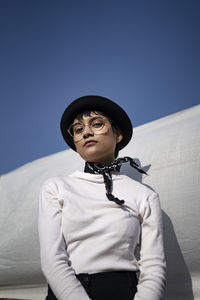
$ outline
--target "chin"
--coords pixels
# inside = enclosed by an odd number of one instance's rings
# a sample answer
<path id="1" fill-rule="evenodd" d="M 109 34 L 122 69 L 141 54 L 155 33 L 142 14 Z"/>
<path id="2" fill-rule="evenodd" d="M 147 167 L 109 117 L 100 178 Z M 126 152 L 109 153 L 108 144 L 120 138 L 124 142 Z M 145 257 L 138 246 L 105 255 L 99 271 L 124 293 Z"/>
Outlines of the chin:
<path id="1" fill-rule="evenodd" d="M 95 147 L 90 147 L 92 148 L 88 148 L 87 151 L 83 151 L 81 154 L 79 151 L 79 155 L 86 161 L 97 163 L 103 163 L 101 164 L 108 163 L 109 163 L 115 159 L 114 154 L 112 153 L 108 153 L 111 152 L 104 149 L 100 150 L 101 149 L 95 149 Z M 107 155 L 104 154 L 106 153 Z"/>
<path id="2" fill-rule="evenodd" d="M 100 160 L 102 156 L 102 152 L 99 153 L 99 156 L 96 150 L 91 148 L 92 149 L 87 149 L 87 151 L 82 152 L 84 153 L 79 153 L 82 158 L 86 161 L 94 162 L 98 162 L 99 158 Z"/>

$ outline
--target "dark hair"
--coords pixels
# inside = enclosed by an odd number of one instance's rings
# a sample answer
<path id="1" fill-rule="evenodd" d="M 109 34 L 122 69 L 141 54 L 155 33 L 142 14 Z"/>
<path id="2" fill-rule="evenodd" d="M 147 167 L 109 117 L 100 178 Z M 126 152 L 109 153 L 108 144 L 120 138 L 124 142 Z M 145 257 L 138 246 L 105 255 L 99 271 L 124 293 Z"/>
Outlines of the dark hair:
<path id="1" fill-rule="evenodd" d="M 87 117 L 89 116 L 90 117 L 92 112 L 96 114 L 99 114 L 108 118 L 109 121 L 113 130 L 113 132 L 119 131 L 120 133 L 121 131 L 118 125 L 108 116 L 104 113 L 100 111 L 92 110 L 86 110 L 84 111 L 83 111 L 77 115 L 75 119 L 78 119 L 78 121 L 82 121 L 83 120 L 83 116 L 87 116 Z M 117 143 L 115 150 L 115 158 L 117 158 L 119 152 L 118 145 Z"/>

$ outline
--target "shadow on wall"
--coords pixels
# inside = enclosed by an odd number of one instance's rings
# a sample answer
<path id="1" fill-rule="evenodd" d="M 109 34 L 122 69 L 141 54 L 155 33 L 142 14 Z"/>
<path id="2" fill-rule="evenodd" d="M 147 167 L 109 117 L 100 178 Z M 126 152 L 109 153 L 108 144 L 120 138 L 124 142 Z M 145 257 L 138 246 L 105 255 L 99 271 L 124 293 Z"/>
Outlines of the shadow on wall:
<path id="1" fill-rule="evenodd" d="M 181 299 L 190 300 L 194 300 L 192 288 L 192 282 L 191 277 L 183 256 L 177 239 L 174 230 L 171 220 L 167 214 L 163 210 L 164 232 L 164 239 L 165 251 L 167 266 L 167 287 L 166 291 L 165 300 L 177 300 Z"/>
<path id="2" fill-rule="evenodd" d="M 166 292 L 164 300 L 194 300 L 192 288 L 192 282 L 190 274 L 186 264 L 178 242 L 173 226 L 172 222 L 169 216 L 162 210 L 163 215 L 164 231 L 164 242 L 166 259 L 167 267 L 167 283 Z M 133 168 L 127 164 L 123 165 L 121 169 L 123 173 L 135 180 L 143 184 L 142 182 L 142 174 L 137 171 L 137 170 Z M 150 169 L 151 165 L 143 166 L 143 170 L 148 173 L 149 168 Z M 134 159 L 137 164 L 141 166 L 139 159 Z M 146 186 L 153 190 L 149 185 L 144 184 Z"/>

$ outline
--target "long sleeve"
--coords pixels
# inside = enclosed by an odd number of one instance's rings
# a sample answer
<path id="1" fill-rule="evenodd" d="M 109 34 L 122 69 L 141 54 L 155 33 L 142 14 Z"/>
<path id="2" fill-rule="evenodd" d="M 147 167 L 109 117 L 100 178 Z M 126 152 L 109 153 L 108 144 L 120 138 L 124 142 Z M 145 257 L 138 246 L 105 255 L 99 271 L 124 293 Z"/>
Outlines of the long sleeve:
<path id="1" fill-rule="evenodd" d="M 163 241 L 163 231 L 162 214 L 158 194 L 154 192 L 145 202 L 142 207 L 141 236 L 141 247 L 139 264 L 140 274 L 138 288 L 138 290 L 133 300 L 159 300 L 163 299 L 164 289 L 165 291 L 165 279 L 166 267 L 164 250 Z"/>
<path id="2" fill-rule="evenodd" d="M 59 199 L 58 194 L 58 188 L 54 182 L 46 181 L 41 189 L 39 205 L 39 221 L 38 219 L 41 257 L 41 264 L 42 270 L 47 280 L 54 292 L 58 300 L 78 300 L 76 299 L 86 300 L 90 299 L 82 285 L 76 277 L 73 269 L 68 262 L 68 255 L 62 231 L 62 199 Z"/>

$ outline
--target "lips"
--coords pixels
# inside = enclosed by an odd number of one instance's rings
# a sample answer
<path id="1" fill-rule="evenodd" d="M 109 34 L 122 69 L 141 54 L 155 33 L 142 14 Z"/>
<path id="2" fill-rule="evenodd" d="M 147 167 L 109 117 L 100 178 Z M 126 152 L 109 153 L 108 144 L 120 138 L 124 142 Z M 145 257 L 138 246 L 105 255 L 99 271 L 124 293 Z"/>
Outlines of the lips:
<path id="1" fill-rule="evenodd" d="M 89 140 L 84 143 L 84 147 L 88 147 L 93 145 L 97 143 L 97 141 L 93 140 Z"/>

